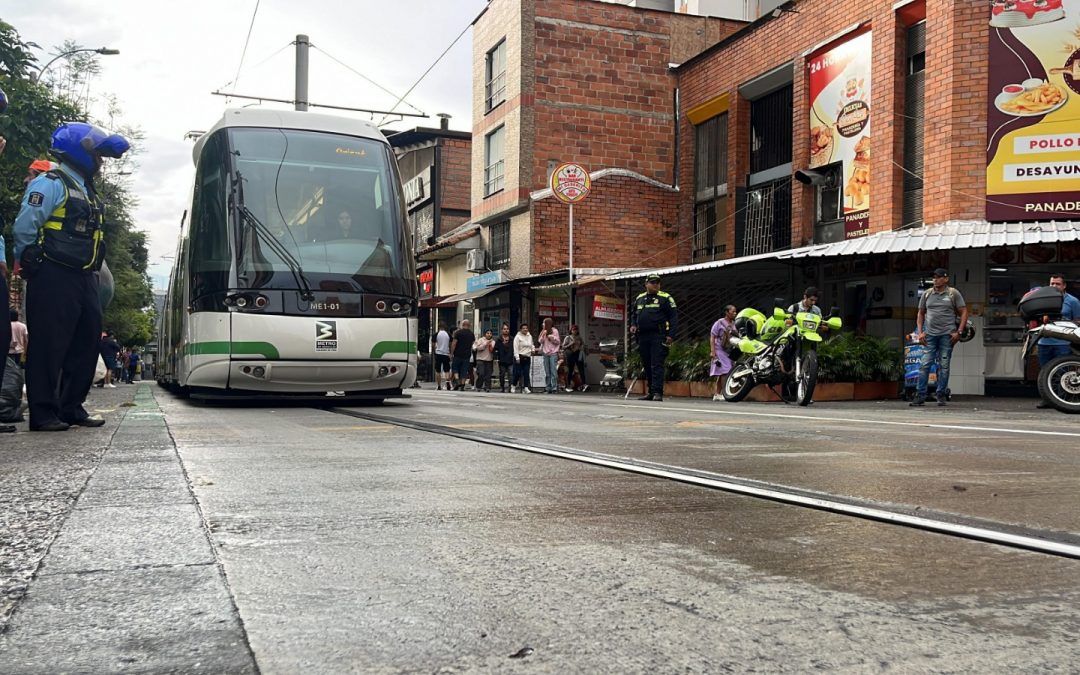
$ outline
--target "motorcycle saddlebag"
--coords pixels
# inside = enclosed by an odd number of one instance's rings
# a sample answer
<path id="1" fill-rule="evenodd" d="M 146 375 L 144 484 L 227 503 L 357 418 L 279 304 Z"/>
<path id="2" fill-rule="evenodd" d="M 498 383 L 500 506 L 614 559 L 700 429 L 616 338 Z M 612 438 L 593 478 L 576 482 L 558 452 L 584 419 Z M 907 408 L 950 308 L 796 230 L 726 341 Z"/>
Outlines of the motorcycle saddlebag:
<path id="1" fill-rule="evenodd" d="M 1048 286 L 1035 289 L 1024 295 L 1018 304 L 1018 309 L 1025 321 L 1040 321 L 1044 315 L 1053 318 L 1057 318 L 1061 316 L 1064 300 L 1064 294 L 1055 287 Z"/>

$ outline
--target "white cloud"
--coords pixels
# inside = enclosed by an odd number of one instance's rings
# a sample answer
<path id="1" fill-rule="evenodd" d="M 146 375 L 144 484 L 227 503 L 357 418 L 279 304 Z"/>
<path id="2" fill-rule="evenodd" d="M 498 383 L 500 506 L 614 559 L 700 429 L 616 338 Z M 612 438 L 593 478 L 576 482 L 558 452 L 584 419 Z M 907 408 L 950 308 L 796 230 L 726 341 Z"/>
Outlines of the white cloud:
<path id="1" fill-rule="evenodd" d="M 152 277 L 167 278 L 171 255 L 192 177 L 191 144 L 182 139 L 188 130 L 210 128 L 226 107 L 225 99 L 209 93 L 234 79 L 255 1 L 160 3 L 131 0 L 92 2 L 85 0 L 54 0 L 46 6 L 39 3 L 12 3 L 3 16 L 26 40 L 36 42 L 48 49 L 68 38 L 88 47 L 105 46 L 121 50 L 120 55 L 101 57 L 102 72 L 94 86 L 96 94 L 116 94 L 127 122 L 142 127 L 147 137 L 131 182 L 140 204 L 135 212 L 137 226 L 149 234 Z M 262 0 L 245 58 L 245 67 L 233 92 L 292 99 L 294 50 L 291 46 L 259 66 L 259 62 L 291 42 L 299 32 L 310 36 L 311 43 L 397 94 L 403 94 L 444 49 L 482 11 L 486 0 L 397 0 L 393 2 L 317 0 L 298 3 L 287 0 Z M 431 115 L 444 111 L 453 115 L 452 128 L 471 130 L 471 37 L 466 34 L 407 100 Z M 310 101 L 386 110 L 396 100 L 315 50 L 311 50 L 309 94 Z M 438 123 L 433 119 L 408 119 L 390 126 L 400 128 Z M 58 27 L 57 16 L 66 20 Z"/>

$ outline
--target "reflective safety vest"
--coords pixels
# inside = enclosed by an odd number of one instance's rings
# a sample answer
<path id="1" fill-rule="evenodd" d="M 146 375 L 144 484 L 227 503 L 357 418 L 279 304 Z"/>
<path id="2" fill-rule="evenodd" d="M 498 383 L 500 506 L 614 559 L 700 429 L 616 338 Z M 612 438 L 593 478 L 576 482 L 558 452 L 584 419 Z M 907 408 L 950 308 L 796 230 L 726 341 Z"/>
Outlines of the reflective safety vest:
<path id="1" fill-rule="evenodd" d="M 99 199 L 89 196 L 83 186 L 61 171 L 52 171 L 45 174 L 51 179 L 61 181 L 65 189 L 64 199 L 53 211 L 40 229 L 38 243 L 45 258 L 71 268 L 86 270 L 98 270 L 103 262 L 105 250 L 103 239 L 104 209 Z"/>

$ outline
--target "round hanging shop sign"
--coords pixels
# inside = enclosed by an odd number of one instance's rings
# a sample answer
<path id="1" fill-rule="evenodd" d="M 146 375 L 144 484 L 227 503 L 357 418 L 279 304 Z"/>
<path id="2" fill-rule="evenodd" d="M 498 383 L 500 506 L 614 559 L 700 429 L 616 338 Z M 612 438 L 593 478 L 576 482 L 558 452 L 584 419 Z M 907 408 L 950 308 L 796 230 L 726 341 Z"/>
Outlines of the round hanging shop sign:
<path id="1" fill-rule="evenodd" d="M 580 165 L 572 163 L 564 163 L 557 166 L 551 176 L 551 188 L 555 196 L 564 203 L 575 203 L 584 200 L 591 190 L 591 179 L 585 168 Z"/>

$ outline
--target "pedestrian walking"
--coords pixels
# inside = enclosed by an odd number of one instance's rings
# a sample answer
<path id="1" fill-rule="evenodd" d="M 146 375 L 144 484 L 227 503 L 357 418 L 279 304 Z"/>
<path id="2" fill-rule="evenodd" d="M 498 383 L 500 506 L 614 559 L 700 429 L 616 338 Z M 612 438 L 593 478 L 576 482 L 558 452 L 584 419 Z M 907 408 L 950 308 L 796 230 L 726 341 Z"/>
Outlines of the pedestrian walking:
<path id="1" fill-rule="evenodd" d="M 92 384 L 98 358 L 102 318 L 102 308 L 94 272 L 102 267 L 105 252 L 103 244 L 104 206 L 93 184 L 105 157 L 120 158 L 130 145 L 121 135 L 110 134 L 90 124 L 75 122 L 62 124 L 53 134 L 50 152 L 60 161 L 59 166 L 30 181 L 14 226 L 15 249 L 20 275 L 27 280 L 26 313 L 29 332 L 34 335 L 35 348 L 27 353 L 27 380 L 30 416 L 29 425 L 32 431 L 63 431 L 74 425 L 100 427 L 106 422 L 99 416 L 90 416 L 82 405 Z"/>
<path id="2" fill-rule="evenodd" d="M 447 390 L 451 389 L 451 337 L 446 328 L 445 322 L 439 322 L 437 332 L 432 341 L 434 345 L 434 358 L 435 380 L 438 390 L 442 390 L 444 382 Z"/>
<path id="3" fill-rule="evenodd" d="M 132 348 L 128 356 L 127 364 L 126 382 L 129 384 L 135 384 L 135 375 L 139 372 L 141 360 L 141 356 L 137 348 Z"/>
<path id="4" fill-rule="evenodd" d="M 513 373 L 516 356 L 514 349 L 514 339 L 511 335 L 509 323 L 503 323 L 500 335 L 495 341 L 494 355 L 499 369 L 499 380 L 500 390 L 503 394 L 513 389 L 514 382 Z"/>
<path id="5" fill-rule="evenodd" d="M 561 341 L 558 330 L 554 327 L 552 318 L 544 318 L 543 326 L 539 336 L 540 349 L 543 359 L 546 382 L 545 393 L 552 394 L 558 392 L 558 358 Z"/>
<path id="6" fill-rule="evenodd" d="M 646 291 L 638 295 L 633 306 L 634 315 L 629 331 L 637 336 L 639 351 L 649 387 L 647 394 L 638 400 L 663 401 L 665 361 L 677 327 L 677 310 L 674 298 L 669 294 L 660 290 L 661 278 L 656 274 L 649 274 L 646 279 Z"/>
<path id="7" fill-rule="evenodd" d="M 567 368 L 566 381 L 566 392 L 574 392 L 573 379 L 576 370 L 580 373 L 580 391 L 585 392 L 588 388 L 586 379 L 585 358 L 587 352 L 584 341 L 580 334 L 579 325 L 570 325 L 570 332 L 564 340 L 562 346 Z"/>
<path id="8" fill-rule="evenodd" d="M 493 367 L 495 343 L 492 330 L 487 329 L 484 334 L 474 342 L 473 349 L 475 353 L 477 374 L 476 389 L 490 392 Z"/>
<path id="9" fill-rule="evenodd" d="M 533 341 L 528 324 L 522 324 L 514 340 L 514 351 L 516 357 L 513 392 L 514 387 L 518 387 L 517 391 L 527 394 L 531 394 L 531 358 L 536 350 Z"/>
<path id="10" fill-rule="evenodd" d="M 1072 354 L 1070 342 L 1056 338 L 1042 337 L 1037 344 L 1037 352 L 1040 369 L 1054 359 Z M 1080 319 L 1080 300 L 1068 292 L 1066 281 L 1063 275 L 1059 273 L 1052 273 L 1049 280 L 1049 285 L 1060 290 L 1064 295 L 1061 318 L 1074 321 Z M 1052 407 L 1044 398 L 1036 406 L 1041 409 Z M 15 331 L 15 323 L 12 324 L 13 336 Z"/>
<path id="11" fill-rule="evenodd" d="M 477 338 L 470 328 L 470 320 L 461 320 L 460 328 L 453 333 L 451 344 L 452 366 L 451 364 L 453 382 L 455 390 L 463 390 L 471 375 L 471 361 L 473 346 Z"/>
<path id="12" fill-rule="evenodd" d="M 922 294 L 919 303 L 915 337 L 918 342 L 926 346 L 920 364 L 920 373 L 915 397 L 909 405 L 922 406 L 926 402 L 930 367 L 935 361 L 939 362 L 936 387 L 937 406 L 945 406 L 947 402 L 948 383 L 952 351 L 966 327 L 968 318 L 968 310 L 963 297 L 958 290 L 950 286 L 948 272 L 943 268 L 936 268 L 933 273 L 933 286 Z"/>
<path id="13" fill-rule="evenodd" d="M 117 359 L 121 351 L 120 346 L 111 332 L 106 332 L 102 334 L 99 346 L 99 351 L 106 368 L 105 378 L 100 386 L 104 388 L 117 388 L 113 381 L 113 374 L 117 367 Z"/>
<path id="14" fill-rule="evenodd" d="M 25 356 L 28 343 L 28 333 L 26 325 L 20 319 L 18 309 L 10 309 L 9 313 L 11 330 L 11 338 L 8 355 L 17 366 L 24 367 Z M 0 372 L 0 378 L 2 378 L 2 372 Z"/>
<path id="15" fill-rule="evenodd" d="M 733 364 L 730 354 L 730 338 L 739 334 L 734 324 L 737 311 L 735 306 L 728 304 L 724 308 L 722 317 L 714 323 L 710 331 L 713 361 L 710 368 L 710 376 L 716 377 L 713 401 L 723 401 L 722 390 L 724 378 L 731 371 Z"/>

